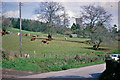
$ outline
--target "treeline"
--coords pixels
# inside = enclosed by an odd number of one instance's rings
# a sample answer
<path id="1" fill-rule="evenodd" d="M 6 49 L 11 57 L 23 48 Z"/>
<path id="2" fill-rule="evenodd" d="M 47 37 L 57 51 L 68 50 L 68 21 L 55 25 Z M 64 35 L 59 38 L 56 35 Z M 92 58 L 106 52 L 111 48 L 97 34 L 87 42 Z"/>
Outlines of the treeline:
<path id="1" fill-rule="evenodd" d="M 44 23 L 38 21 L 26 19 L 22 19 L 22 30 L 32 31 L 37 32 L 45 32 L 47 30 L 45 28 L 48 26 L 46 25 L 48 24 Z M 16 28 L 18 28 L 19 30 L 20 26 L 20 19 L 18 18 L 10 18 L 11 23 L 11 27 Z"/>
<path id="2" fill-rule="evenodd" d="M 39 32 L 48 33 L 48 25 L 49 24 L 45 23 L 39 21 L 28 19 L 22 19 L 22 30 L 32 31 L 35 32 Z M 52 29 L 53 34 L 58 33 L 60 34 L 64 34 L 66 30 L 67 32 L 69 30 L 69 28 L 61 26 L 59 26 L 55 25 Z M 10 23 L 9 27 L 16 28 L 18 28 L 19 30 L 20 26 L 20 19 L 18 18 L 7 18 L 8 21 L 10 21 Z M 8 26 L 8 24 L 4 23 L 2 24 L 4 24 L 3 27 L 6 26 Z M 7 29 L 6 28 L 6 30 L 7 30 Z"/>

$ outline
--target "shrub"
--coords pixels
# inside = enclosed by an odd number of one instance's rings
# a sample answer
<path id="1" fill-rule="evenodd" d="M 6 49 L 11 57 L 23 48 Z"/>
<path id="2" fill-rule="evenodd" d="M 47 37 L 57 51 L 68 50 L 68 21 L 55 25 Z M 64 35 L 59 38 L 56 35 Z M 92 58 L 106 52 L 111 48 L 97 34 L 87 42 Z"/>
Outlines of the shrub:
<path id="1" fill-rule="evenodd" d="M 71 68 L 71 66 L 69 65 L 64 65 L 60 68 L 62 68 L 62 70 L 66 70 Z"/>
<path id="2" fill-rule="evenodd" d="M 50 66 L 52 67 L 47 67 L 52 71 L 58 71 L 62 70 L 60 66 Z"/>
<path id="3" fill-rule="evenodd" d="M 2 52 L 2 58 L 8 60 L 9 60 L 9 54 L 3 51 Z"/>
<path id="4" fill-rule="evenodd" d="M 74 59 L 77 61 L 80 61 L 81 59 L 80 55 L 77 54 Z"/>

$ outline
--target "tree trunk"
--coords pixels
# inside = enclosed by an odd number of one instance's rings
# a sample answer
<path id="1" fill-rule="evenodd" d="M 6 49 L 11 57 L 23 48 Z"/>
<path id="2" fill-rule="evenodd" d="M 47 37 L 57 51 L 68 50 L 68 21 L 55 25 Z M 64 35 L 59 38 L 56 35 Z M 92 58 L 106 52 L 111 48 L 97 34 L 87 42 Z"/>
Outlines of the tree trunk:
<path id="1" fill-rule="evenodd" d="M 99 43 L 97 45 L 96 49 L 98 50 L 99 47 L 101 42 L 103 41 L 99 41 Z"/>
<path id="2" fill-rule="evenodd" d="M 85 32 L 83 30 L 83 37 L 85 37 Z"/>

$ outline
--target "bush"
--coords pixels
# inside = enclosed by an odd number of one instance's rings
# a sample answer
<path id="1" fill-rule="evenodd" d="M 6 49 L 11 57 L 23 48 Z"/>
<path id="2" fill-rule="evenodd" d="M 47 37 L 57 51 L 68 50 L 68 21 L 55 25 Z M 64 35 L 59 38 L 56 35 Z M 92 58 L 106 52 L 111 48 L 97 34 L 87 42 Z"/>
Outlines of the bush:
<path id="1" fill-rule="evenodd" d="M 62 70 L 60 66 L 52 66 L 47 68 L 51 69 L 49 70 L 52 71 L 58 71 Z"/>
<path id="2" fill-rule="evenodd" d="M 74 59 L 77 61 L 80 61 L 81 59 L 80 55 L 76 55 Z"/>
<path id="3" fill-rule="evenodd" d="M 8 60 L 9 60 L 9 54 L 3 51 L 2 52 L 2 58 Z"/>
<path id="4" fill-rule="evenodd" d="M 62 68 L 62 70 L 66 70 L 71 68 L 71 66 L 69 65 L 64 65 L 60 68 Z"/>

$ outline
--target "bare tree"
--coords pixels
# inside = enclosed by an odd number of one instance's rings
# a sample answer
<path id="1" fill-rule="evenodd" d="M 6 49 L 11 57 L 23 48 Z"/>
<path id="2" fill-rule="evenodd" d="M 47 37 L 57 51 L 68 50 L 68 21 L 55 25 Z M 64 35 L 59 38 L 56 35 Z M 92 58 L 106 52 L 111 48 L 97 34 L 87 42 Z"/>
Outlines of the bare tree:
<path id="1" fill-rule="evenodd" d="M 63 25 L 64 27 L 68 27 L 69 25 L 69 20 L 70 22 L 69 18 L 70 18 L 64 9 L 63 18 Z"/>
<path id="2" fill-rule="evenodd" d="M 6 17 L 9 15 L 5 14 L 6 10 L 7 4 L 3 2 L 3 3 L 0 4 L 2 9 L 1 14 L 2 27 L 2 29 L 5 33 L 7 30 L 11 25 L 11 23 L 10 18 Z"/>
<path id="3" fill-rule="evenodd" d="M 5 33 L 10 26 L 11 26 L 11 23 L 10 19 L 3 16 L 2 17 L 2 29 Z"/>
<path id="4" fill-rule="evenodd" d="M 55 23 L 56 25 L 58 18 L 59 20 L 61 16 L 59 15 L 62 15 L 58 13 L 61 12 L 64 8 L 60 3 L 56 2 L 41 2 L 38 9 L 35 10 L 35 13 L 38 14 L 39 14 L 38 19 L 42 21 L 46 21 L 44 22 L 48 23 L 48 34 L 52 34 L 52 29 L 54 25 Z"/>
<path id="5" fill-rule="evenodd" d="M 107 35 L 110 35 L 110 33 L 107 28 L 107 25 L 110 24 L 111 19 L 112 15 L 107 12 L 103 7 L 93 5 L 89 5 L 87 6 L 82 6 L 81 9 L 82 7 L 81 16 L 82 20 L 86 30 L 89 31 L 89 32 L 91 39 L 92 42 L 95 43 L 95 46 L 94 46 L 97 50 L 102 42 L 106 42 L 108 38 L 109 42 L 111 37 Z"/>
<path id="6" fill-rule="evenodd" d="M 62 16 L 61 14 L 61 22 L 63 34 L 65 34 L 65 32 L 70 23 L 68 22 L 70 21 L 69 18 L 70 18 L 64 9 Z"/>
<path id="7" fill-rule="evenodd" d="M 96 24 L 99 22 L 102 24 L 107 25 L 105 24 L 109 24 L 111 20 L 112 14 L 109 14 L 103 7 L 99 6 L 91 5 L 87 5 L 89 6 L 82 6 L 81 9 L 82 7 L 81 16 L 82 18 L 84 22 L 83 22 L 85 26 L 89 26 L 89 30 L 92 32 L 94 32 Z"/>
<path id="8" fill-rule="evenodd" d="M 110 32 L 108 32 L 108 30 L 103 26 L 105 25 L 98 25 L 94 32 L 91 36 L 92 41 L 95 45 L 94 46 L 95 49 L 98 49 L 101 43 L 104 42 L 104 44 L 110 42 L 109 40 L 111 39 L 110 36 Z"/>

